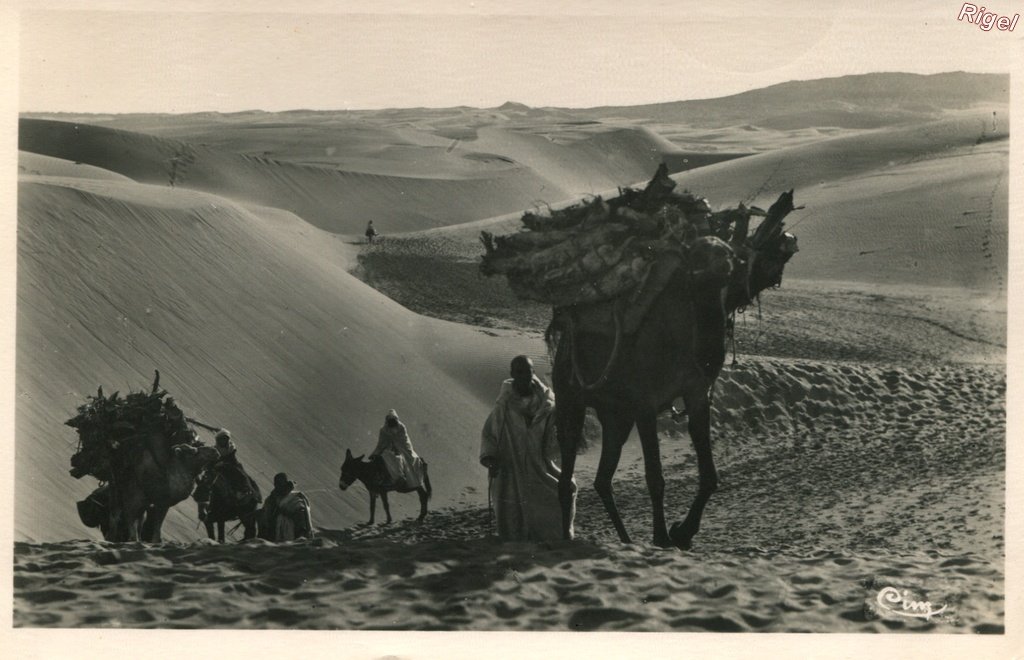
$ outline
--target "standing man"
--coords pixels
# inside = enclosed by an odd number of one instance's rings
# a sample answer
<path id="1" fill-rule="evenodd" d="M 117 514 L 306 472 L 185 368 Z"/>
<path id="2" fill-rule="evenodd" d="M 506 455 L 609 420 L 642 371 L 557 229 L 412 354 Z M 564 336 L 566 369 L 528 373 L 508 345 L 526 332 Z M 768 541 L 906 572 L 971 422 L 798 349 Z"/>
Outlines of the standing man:
<path id="1" fill-rule="evenodd" d="M 518 355 L 511 361 L 511 378 L 504 381 L 494 407 L 483 428 L 480 455 L 480 463 L 490 471 L 490 494 L 496 517 L 498 536 L 503 540 L 554 541 L 562 540 L 562 517 L 558 493 L 558 484 L 561 471 L 558 465 L 560 454 L 555 432 L 554 393 L 535 376 L 532 361 L 524 355 Z M 572 482 L 573 502 L 571 516 L 575 514 L 576 484 Z M 572 520 L 568 526 L 572 535 Z"/>
<path id="2" fill-rule="evenodd" d="M 372 244 L 374 239 L 377 235 L 377 231 L 374 227 L 372 219 L 370 220 L 365 231 L 365 235 L 367 240 L 367 243 Z"/>

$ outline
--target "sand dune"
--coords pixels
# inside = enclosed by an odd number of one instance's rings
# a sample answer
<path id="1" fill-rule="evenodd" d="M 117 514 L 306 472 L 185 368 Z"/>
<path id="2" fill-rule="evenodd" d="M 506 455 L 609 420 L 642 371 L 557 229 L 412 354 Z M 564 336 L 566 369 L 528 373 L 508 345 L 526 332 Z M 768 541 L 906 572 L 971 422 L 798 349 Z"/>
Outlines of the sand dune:
<path id="1" fill-rule="evenodd" d="M 675 176 L 679 183 L 725 205 L 739 200 L 767 205 L 778 191 L 795 187 L 798 202 L 807 206 L 807 211 L 792 216 L 789 224 L 800 238 L 804 251 L 788 272 L 789 277 L 873 282 L 883 284 L 904 283 L 1005 291 L 1008 205 L 1008 143 L 1005 123 L 992 129 L 990 116 L 975 114 L 922 125 L 837 138 L 715 165 Z"/>
<path id="2" fill-rule="evenodd" d="M 733 160 L 675 175 L 681 186 L 707 196 L 717 208 L 743 201 L 768 206 L 779 192 L 794 186 L 797 202 L 808 208 L 794 212 L 786 222 L 799 239 L 801 250 L 788 266 L 782 288 L 763 295 L 763 309 L 751 309 L 739 319 L 738 351 L 797 358 L 887 361 L 900 364 L 932 361 L 1001 362 L 1005 359 L 1008 202 L 1008 142 L 982 125 L 984 116 L 976 114 L 922 125 L 865 133 Z M 538 332 L 546 326 L 549 312 L 544 306 L 514 299 L 502 278 L 482 278 L 477 272 L 480 230 L 508 233 L 521 227 L 517 213 L 490 219 L 403 235 L 361 253 L 359 276 L 418 312 L 461 322 L 498 327 L 526 327 Z"/>
<path id="3" fill-rule="evenodd" d="M 122 181 L 131 181 L 130 178 L 112 171 L 79 162 L 75 162 L 59 158 L 22 151 L 18 153 L 18 175 L 61 177 L 67 177 L 83 179 L 98 179 Z"/>
<path id="4" fill-rule="evenodd" d="M 479 428 L 512 354 L 529 347 L 514 337 L 499 341 L 476 330 L 418 317 L 347 275 L 346 245 L 288 214 L 246 209 L 211 195 L 133 183 L 28 177 L 20 189 L 18 320 L 19 468 L 16 535 L 30 540 L 86 535 L 74 512 L 74 500 L 94 486 L 68 477 L 68 460 L 74 449 L 75 432 L 61 425 L 99 384 L 109 391 L 145 388 L 155 367 L 163 372 L 165 388 L 195 417 L 233 429 L 248 465 L 265 485 L 276 471 L 292 472 L 305 490 L 313 490 L 320 524 L 341 528 L 366 514 L 364 498 L 336 490 L 337 472 L 346 447 L 371 449 L 386 408 L 400 409 L 423 456 L 430 462 L 439 505 L 451 500 L 463 485 L 482 479 L 475 466 Z M 195 538 L 194 512 L 185 504 L 169 524 L 172 539 Z"/>
<path id="5" fill-rule="evenodd" d="M 515 211 L 540 202 L 552 203 L 646 178 L 667 155 L 679 169 L 734 156 L 693 154 L 694 163 L 687 163 L 688 155 L 644 129 L 619 129 L 559 146 L 540 136 L 487 128 L 472 142 L 446 140 L 421 132 L 389 129 L 390 139 L 377 128 L 367 137 L 345 129 L 304 131 L 302 126 L 275 124 L 226 129 L 217 147 L 203 146 L 210 137 L 200 132 L 197 144 L 98 126 L 37 119 L 21 119 L 20 144 L 22 150 L 102 167 L 140 182 L 212 192 L 237 201 L 289 210 L 316 226 L 335 233 L 359 234 L 372 218 L 380 231 L 396 232 L 455 224 Z M 383 153 L 366 151 L 369 143 L 384 145 Z M 290 141 L 293 133 L 304 134 L 304 140 Z M 352 141 L 364 145 L 352 151 Z"/>
<path id="6" fill-rule="evenodd" d="M 925 159 L 955 154 L 955 150 L 983 146 L 987 143 L 1005 141 L 1008 136 L 1008 126 L 1005 117 L 994 126 L 991 111 L 967 112 L 930 122 L 871 131 L 819 141 L 815 143 L 757 155 L 737 161 L 715 165 L 674 177 L 681 183 L 717 199 L 749 200 L 761 194 L 763 186 L 787 186 L 805 189 L 811 186 L 917 162 Z"/>
<path id="7" fill-rule="evenodd" d="M 375 219 L 382 230 L 393 231 L 452 223 L 515 209 L 546 184 L 523 167 L 473 179 L 437 179 L 368 174 L 274 160 L 266 157 L 235 154 L 175 141 L 98 127 L 29 120 L 22 120 L 21 145 L 24 150 L 88 163 L 117 172 L 140 182 L 216 193 L 237 201 L 281 208 L 297 214 L 309 223 L 336 233 L 361 233 L 368 219 Z M 451 199 L 465 199 L 465 204 L 452 206 Z M 382 204 L 389 209 L 382 218 Z"/>

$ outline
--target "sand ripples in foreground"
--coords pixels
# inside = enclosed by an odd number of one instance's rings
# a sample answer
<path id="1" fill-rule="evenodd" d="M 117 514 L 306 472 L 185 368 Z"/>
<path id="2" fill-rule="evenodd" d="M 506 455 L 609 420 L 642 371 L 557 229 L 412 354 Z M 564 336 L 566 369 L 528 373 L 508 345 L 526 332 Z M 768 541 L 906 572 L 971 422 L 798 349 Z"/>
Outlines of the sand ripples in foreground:
<path id="1" fill-rule="evenodd" d="M 586 540 L 540 547 L 533 544 L 501 544 L 489 539 L 426 541 L 411 545 L 376 539 L 343 542 L 322 538 L 309 543 L 270 545 L 259 543 L 222 547 L 203 543 L 142 547 L 78 541 L 16 547 L 16 626 L 45 626 L 476 630 L 820 631 L 834 632 L 910 630 L 1002 632 L 1002 577 L 981 556 L 922 551 L 896 556 L 851 551 L 779 552 L 752 547 L 683 554 L 640 544 L 632 546 Z M 874 616 L 871 603 L 884 587 L 912 588 L 955 614 L 931 620 Z"/>

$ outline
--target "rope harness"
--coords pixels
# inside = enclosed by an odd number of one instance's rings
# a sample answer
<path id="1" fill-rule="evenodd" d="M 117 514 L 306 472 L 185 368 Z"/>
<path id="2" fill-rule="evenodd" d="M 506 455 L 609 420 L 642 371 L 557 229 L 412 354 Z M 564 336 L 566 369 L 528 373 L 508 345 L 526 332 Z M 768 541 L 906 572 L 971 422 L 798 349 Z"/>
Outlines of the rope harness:
<path id="1" fill-rule="evenodd" d="M 599 388 L 606 383 L 617 360 L 619 354 L 623 332 L 622 323 L 622 313 L 617 303 L 613 308 L 612 314 L 615 328 L 613 346 L 610 356 L 601 374 L 596 381 L 589 384 L 585 383 L 579 369 L 577 351 L 576 325 L 571 312 L 567 314 L 567 318 L 571 364 L 574 378 L 579 386 L 585 391 L 589 391 Z"/>

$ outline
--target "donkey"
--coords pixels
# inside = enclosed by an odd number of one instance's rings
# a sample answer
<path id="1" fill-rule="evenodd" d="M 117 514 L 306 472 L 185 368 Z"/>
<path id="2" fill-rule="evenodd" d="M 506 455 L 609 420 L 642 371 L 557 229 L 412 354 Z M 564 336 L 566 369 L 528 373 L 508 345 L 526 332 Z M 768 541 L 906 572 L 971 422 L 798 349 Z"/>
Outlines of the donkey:
<path id="1" fill-rule="evenodd" d="M 230 476 L 223 474 L 229 470 L 236 470 L 235 466 L 229 465 L 214 469 L 207 481 L 201 481 L 193 497 L 200 503 L 200 508 L 203 513 L 202 519 L 210 539 L 215 539 L 221 543 L 225 543 L 225 525 L 228 521 L 239 520 L 244 530 L 243 539 L 257 538 L 258 532 L 259 508 L 263 498 L 258 485 L 244 472 L 238 471 Z M 246 488 L 239 489 L 240 483 L 231 484 L 232 476 L 236 482 L 244 480 Z"/>
<path id="2" fill-rule="evenodd" d="M 363 483 L 369 493 L 370 499 L 370 516 L 368 524 L 374 524 L 375 518 L 376 498 L 381 498 L 386 516 L 386 525 L 392 522 L 387 493 L 392 491 L 400 493 L 416 492 L 419 496 L 421 508 L 417 521 L 422 521 L 427 513 L 427 503 L 433 493 L 428 474 L 426 462 L 423 462 L 423 485 L 419 487 L 409 487 L 403 482 L 397 482 L 392 479 L 382 459 L 376 457 L 363 461 L 364 455 L 356 457 L 347 449 L 339 481 L 339 488 L 344 491 L 357 480 Z"/>

